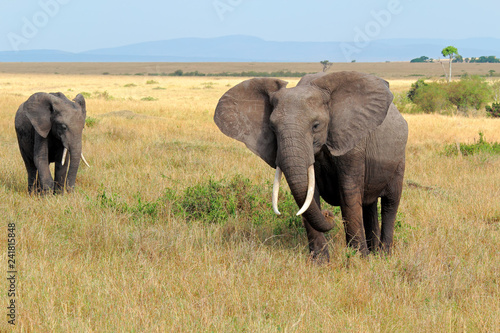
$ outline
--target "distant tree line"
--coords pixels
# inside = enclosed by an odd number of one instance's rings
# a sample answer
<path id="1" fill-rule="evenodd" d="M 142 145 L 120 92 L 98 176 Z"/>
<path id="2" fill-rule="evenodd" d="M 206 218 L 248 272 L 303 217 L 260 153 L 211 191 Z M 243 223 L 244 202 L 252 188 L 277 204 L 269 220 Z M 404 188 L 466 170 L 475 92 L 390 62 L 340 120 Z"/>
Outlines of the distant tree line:
<path id="1" fill-rule="evenodd" d="M 149 73 L 146 75 L 153 76 L 205 76 L 212 77 L 210 76 L 233 77 L 301 77 L 309 73 L 304 72 L 292 72 L 288 70 L 284 70 L 269 72 L 246 71 L 240 72 L 233 72 L 211 73 L 202 73 L 198 71 L 189 72 L 185 72 L 180 69 L 170 73 Z"/>
<path id="2" fill-rule="evenodd" d="M 421 57 L 413 59 L 409 62 L 414 63 L 420 63 L 429 62 L 433 62 L 433 59 L 426 56 L 421 56 Z"/>
<path id="3" fill-rule="evenodd" d="M 453 62 L 457 62 L 476 63 L 500 63 L 500 59 L 496 58 L 496 56 L 482 56 L 478 58 L 477 57 L 463 58 L 461 57 L 463 56 L 457 56 L 453 61 Z"/>
<path id="4" fill-rule="evenodd" d="M 462 62 L 469 63 L 500 63 L 500 59 L 495 56 L 491 56 L 471 57 L 464 58 L 460 55 L 456 55 L 453 59 L 452 61 L 455 63 L 464 63 Z M 412 63 L 421 63 L 434 62 L 434 59 L 430 58 L 426 56 L 420 56 L 422 57 L 415 58 L 410 61 Z"/>

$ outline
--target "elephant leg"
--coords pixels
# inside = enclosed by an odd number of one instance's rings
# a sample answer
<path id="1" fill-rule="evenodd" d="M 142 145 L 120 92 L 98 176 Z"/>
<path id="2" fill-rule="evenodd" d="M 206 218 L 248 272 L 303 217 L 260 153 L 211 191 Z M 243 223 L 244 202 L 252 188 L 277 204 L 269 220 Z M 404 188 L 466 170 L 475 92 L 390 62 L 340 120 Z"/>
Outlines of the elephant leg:
<path id="1" fill-rule="evenodd" d="M 382 225 L 381 234 L 381 247 L 385 252 L 390 253 L 391 248 L 393 241 L 394 226 L 402 192 L 402 188 L 404 169 L 404 161 L 398 167 L 396 175 L 389 185 L 386 195 L 382 197 L 381 204 Z"/>
<path id="2" fill-rule="evenodd" d="M 361 194 L 350 197 L 344 197 L 344 201 L 341 205 L 341 208 L 346 236 L 346 241 L 347 245 L 360 251 L 363 256 L 369 255 L 369 253 L 365 236 L 363 221 L 363 210 L 361 202 Z"/>
<path id="3" fill-rule="evenodd" d="M 24 155 L 22 155 L 25 166 L 27 171 L 28 181 L 28 191 L 31 195 L 35 190 L 35 194 L 38 191 L 37 186 L 37 170 L 34 161 L 30 159 Z"/>
<path id="4" fill-rule="evenodd" d="M 307 234 L 310 253 L 313 260 L 319 263 L 329 262 L 329 254 L 327 241 L 324 233 L 318 231 L 314 229 L 304 217 L 302 217 L 303 223 Z M 314 198 L 321 210 L 319 192 L 317 186 Z"/>
<path id="5" fill-rule="evenodd" d="M 377 204 L 377 200 L 373 203 L 365 206 L 363 206 L 363 220 L 367 245 L 370 252 L 376 251 L 379 247 L 380 241 L 380 228 L 378 219 Z"/>
<path id="6" fill-rule="evenodd" d="M 48 145 L 47 140 L 39 136 L 35 136 L 34 162 L 35 166 L 38 171 L 38 181 L 40 182 L 41 188 L 42 193 L 52 193 L 54 189 L 54 182 L 50 172 L 48 156 Z"/>

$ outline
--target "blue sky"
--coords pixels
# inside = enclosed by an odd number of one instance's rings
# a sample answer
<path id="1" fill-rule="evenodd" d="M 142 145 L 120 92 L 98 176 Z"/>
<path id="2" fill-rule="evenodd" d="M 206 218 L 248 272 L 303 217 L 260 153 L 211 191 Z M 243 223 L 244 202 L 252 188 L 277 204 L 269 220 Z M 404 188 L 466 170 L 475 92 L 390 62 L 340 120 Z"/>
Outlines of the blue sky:
<path id="1" fill-rule="evenodd" d="M 354 0 L 348 1 L 328 0 L 195 0 L 179 1 L 75 0 L 0 0 L 0 51 L 40 49 L 55 49 L 64 51 L 77 52 L 142 42 L 188 37 L 214 37 L 239 34 L 253 36 L 272 41 L 353 41 L 360 38 L 363 33 L 373 39 L 402 38 L 419 38 L 462 39 L 474 37 L 500 37 L 500 5 L 499 1 L 399 0 Z"/>

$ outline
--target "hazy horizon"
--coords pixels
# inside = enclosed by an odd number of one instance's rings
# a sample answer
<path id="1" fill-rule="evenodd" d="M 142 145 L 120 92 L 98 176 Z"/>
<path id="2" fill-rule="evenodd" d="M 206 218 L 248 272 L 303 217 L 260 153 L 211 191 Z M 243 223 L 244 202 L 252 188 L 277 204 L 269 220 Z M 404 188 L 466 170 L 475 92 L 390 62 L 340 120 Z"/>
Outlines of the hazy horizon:
<path id="1" fill-rule="evenodd" d="M 368 43 L 373 40 L 408 38 L 427 38 L 452 40 L 474 38 L 498 38 L 497 15 L 500 9 L 500 3 L 491 1 L 485 6 L 472 6 L 454 1 L 436 1 L 424 0 L 417 2 L 409 0 L 365 0 L 337 3 L 320 0 L 313 0 L 306 4 L 300 1 L 226 0 L 198 0 L 186 2 L 166 2 L 160 3 L 149 0 L 125 3 L 114 0 L 103 2 L 92 0 L 83 3 L 72 0 L 34 0 L 22 3 L 5 0 L 0 0 L 0 51 L 52 49 L 75 53 L 103 48 L 123 46 L 142 42 L 168 40 L 182 38 L 209 38 L 233 35 L 253 36 L 268 41 Z"/>

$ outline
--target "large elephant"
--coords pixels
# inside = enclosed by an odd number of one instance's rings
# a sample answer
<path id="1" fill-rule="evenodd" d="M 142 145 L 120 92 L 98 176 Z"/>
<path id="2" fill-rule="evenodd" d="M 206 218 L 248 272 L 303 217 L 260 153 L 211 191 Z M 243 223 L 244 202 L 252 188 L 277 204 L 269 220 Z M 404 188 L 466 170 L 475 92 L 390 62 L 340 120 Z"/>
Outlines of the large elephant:
<path id="1" fill-rule="evenodd" d="M 15 125 L 20 151 L 25 164 L 28 175 L 28 189 L 30 193 L 35 192 L 49 193 L 53 192 L 60 193 L 66 189 L 69 193 L 74 187 L 81 156 L 86 164 L 82 154 L 82 132 L 85 124 L 86 112 L 86 105 L 84 97 L 79 93 L 72 102 L 63 93 L 46 93 L 40 92 L 32 95 L 18 109 L 15 118 Z M 55 178 L 52 178 L 49 167 L 51 162 L 55 162 Z"/>
<path id="2" fill-rule="evenodd" d="M 287 82 L 278 79 L 258 78 L 247 80 L 230 89 L 221 97 L 215 111 L 214 121 L 223 133 L 246 144 L 248 148 L 276 170 L 275 185 L 273 191 L 273 208 L 278 215 L 277 196 L 282 171 L 285 176 L 295 200 L 299 206 L 307 234 L 312 257 L 319 260 L 329 260 L 326 238 L 323 233 L 334 227 L 328 213 L 321 211 L 320 196 L 330 205 L 340 206 L 344 223 L 347 244 L 366 255 L 371 251 L 383 250 L 389 252 L 392 244 L 395 219 L 400 200 L 405 166 L 405 149 L 408 133 L 407 123 L 392 102 L 393 98 L 387 82 L 375 76 L 356 72 L 337 72 L 328 74 L 321 73 L 304 76 L 294 88 L 286 88 Z M 382 221 L 379 227 L 377 206 L 380 196 Z"/>

